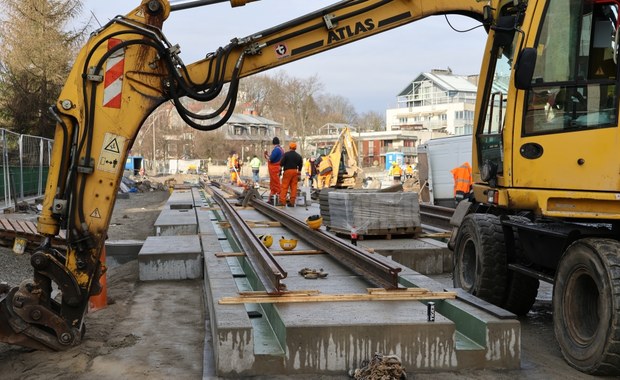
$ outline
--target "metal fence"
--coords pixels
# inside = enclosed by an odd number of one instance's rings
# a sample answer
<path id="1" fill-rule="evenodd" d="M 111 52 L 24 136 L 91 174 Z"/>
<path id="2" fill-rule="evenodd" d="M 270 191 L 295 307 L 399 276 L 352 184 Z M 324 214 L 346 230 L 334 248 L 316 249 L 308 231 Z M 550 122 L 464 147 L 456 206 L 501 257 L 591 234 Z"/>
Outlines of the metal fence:
<path id="1" fill-rule="evenodd" d="M 27 199 L 39 197 L 43 195 L 49 169 L 53 140 L 41 137 L 19 134 L 0 128 L 0 140 L 2 152 L 2 175 L 0 181 L 0 199 L 0 203 L 5 208 L 14 207 L 15 203 Z"/>

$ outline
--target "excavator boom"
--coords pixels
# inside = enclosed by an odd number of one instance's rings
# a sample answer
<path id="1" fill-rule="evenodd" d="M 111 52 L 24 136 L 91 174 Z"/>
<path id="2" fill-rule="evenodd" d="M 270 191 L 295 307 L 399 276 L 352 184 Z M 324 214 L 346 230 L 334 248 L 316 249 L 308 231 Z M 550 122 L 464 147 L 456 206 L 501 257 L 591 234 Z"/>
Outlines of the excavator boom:
<path id="1" fill-rule="evenodd" d="M 463 14 L 481 20 L 490 13 L 486 3 L 476 0 L 350 0 L 338 2 L 312 13 L 242 38 L 235 38 L 197 62 L 185 66 L 179 55 L 179 47 L 170 43 L 161 32 L 163 24 L 173 9 L 167 0 L 144 0 L 125 16 L 118 16 L 93 34 L 79 53 L 58 99 L 50 110 L 57 123 L 51 162 L 41 214 L 38 221 L 38 231 L 47 238 L 31 259 L 35 276 L 18 287 L 0 289 L 0 341 L 38 349 L 62 350 L 80 343 L 89 297 L 100 292 L 99 279 L 104 270 L 100 257 L 128 151 L 145 119 L 164 101 L 171 100 L 186 123 L 199 130 L 208 131 L 222 126 L 233 112 L 240 78 L 251 75 L 395 28 L 432 15 L 447 14 Z M 211 101 L 219 95 L 226 83 L 230 83 L 227 95 L 221 106 L 210 115 L 195 114 L 186 108 L 180 98 L 188 97 L 198 101 Z M 52 238 L 66 229 L 67 249 L 52 246 Z M 53 282 L 62 291 L 61 298 L 52 298 Z M 232 6 L 246 4 L 245 0 L 230 0 Z M 221 1 L 202 1 L 206 5 Z"/>

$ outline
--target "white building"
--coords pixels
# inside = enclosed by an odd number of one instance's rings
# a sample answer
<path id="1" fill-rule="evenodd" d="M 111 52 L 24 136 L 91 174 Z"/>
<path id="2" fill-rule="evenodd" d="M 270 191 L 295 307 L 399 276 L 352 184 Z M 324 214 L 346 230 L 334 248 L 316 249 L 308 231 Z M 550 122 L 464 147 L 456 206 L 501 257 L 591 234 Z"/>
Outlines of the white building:
<path id="1" fill-rule="evenodd" d="M 472 134 L 473 126 L 477 88 L 476 84 L 478 76 L 470 76 L 454 75 L 451 70 L 446 70 L 433 70 L 429 73 L 422 73 L 411 82 L 398 95 L 396 108 L 386 110 L 386 130 L 406 130 L 438 132 L 443 132 L 449 135 L 455 135 Z"/>

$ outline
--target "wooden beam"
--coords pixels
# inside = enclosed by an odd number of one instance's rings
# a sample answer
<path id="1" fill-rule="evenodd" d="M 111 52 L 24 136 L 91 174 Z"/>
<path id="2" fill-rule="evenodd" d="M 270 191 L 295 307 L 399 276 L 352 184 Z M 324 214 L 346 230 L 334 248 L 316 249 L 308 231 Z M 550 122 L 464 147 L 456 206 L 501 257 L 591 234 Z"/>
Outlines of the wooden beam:
<path id="1" fill-rule="evenodd" d="M 223 297 L 217 302 L 221 304 L 268 303 L 294 303 L 317 302 L 338 302 L 383 301 L 414 301 L 431 300 L 456 299 L 456 293 L 447 291 L 433 292 L 423 288 L 408 288 L 395 290 L 375 289 L 371 290 L 366 294 L 338 294 L 292 293 L 287 292 L 280 295 L 272 295 L 262 292 L 243 293 L 236 297 Z"/>
<path id="2" fill-rule="evenodd" d="M 325 252 L 321 250 L 299 250 L 287 251 L 281 250 L 283 251 L 271 251 L 272 255 L 276 256 L 299 255 L 325 254 Z M 216 252 L 215 255 L 217 257 L 237 257 L 246 256 L 245 252 Z"/>
<path id="3" fill-rule="evenodd" d="M 272 255 L 276 256 L 293 255 L 302 255 L 321 254 L 325 254 L 325 251 L 319 250 L 297 250 L 287 251 L 281 250 L 283 251 L 271 251 Z"/>

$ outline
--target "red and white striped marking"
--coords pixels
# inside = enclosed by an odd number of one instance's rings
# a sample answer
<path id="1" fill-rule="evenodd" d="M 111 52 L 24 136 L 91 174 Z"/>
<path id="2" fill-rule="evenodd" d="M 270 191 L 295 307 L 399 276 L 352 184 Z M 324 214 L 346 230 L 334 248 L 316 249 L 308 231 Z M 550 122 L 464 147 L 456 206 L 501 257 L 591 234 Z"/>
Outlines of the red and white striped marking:
<path id="1" fill-rule="evenodd" d="M 110 56 L 107 61 L 104 82 L 103 106 L 113 108 L 121 108 L 122 80 L 124 69 L 125 58 L 124 53 L 124 49 L 119 49 Z M 123 40 L 111 38 L 113 39 L 108 40 L 108 48 L 109 50 L 118 44 Z"/>

